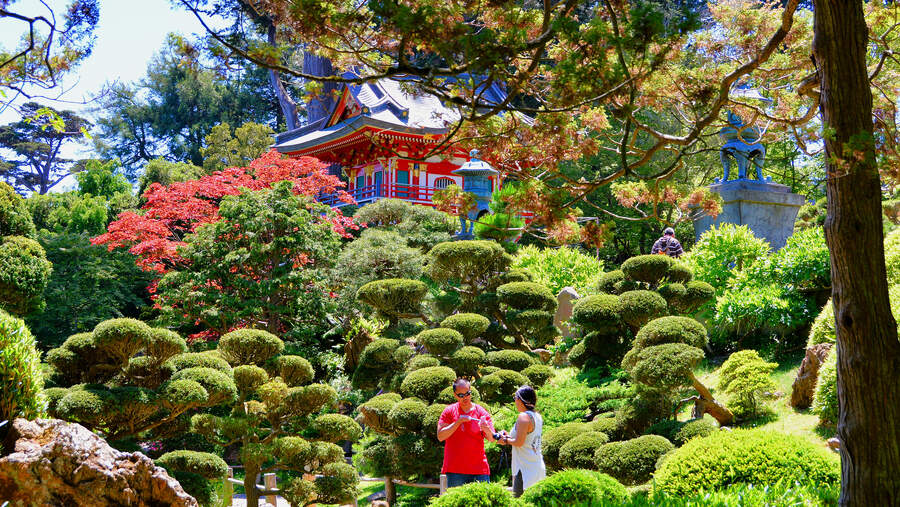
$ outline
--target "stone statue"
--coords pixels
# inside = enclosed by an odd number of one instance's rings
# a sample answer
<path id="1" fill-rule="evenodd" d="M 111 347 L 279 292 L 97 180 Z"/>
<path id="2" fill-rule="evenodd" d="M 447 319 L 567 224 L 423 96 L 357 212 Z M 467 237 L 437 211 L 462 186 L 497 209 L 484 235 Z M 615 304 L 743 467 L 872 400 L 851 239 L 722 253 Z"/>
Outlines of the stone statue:
<path id="1" fill-rule="evenodd" d="M 762 168 L 765 158 L 765 148 L 760 142 L 760 129 L 755 126 L 746 126 L 738 115 L 729 110 L 728 115 L 729 126 L 722 129 L 718 134 L 724 143 L 720 151 L 720 157 L 724 170 L 723 179 L 716 179 L 716 183 L 725 183 L 729 178 L 731 163 L 730 157 L 734 157 L 738 166 L 738 179 L 747 179 L 747 171 L 751 162 L 755 167 L 756 179 L 761 181 L 771 181 L 771 177 L 767 180 L 762 176 Z"/>

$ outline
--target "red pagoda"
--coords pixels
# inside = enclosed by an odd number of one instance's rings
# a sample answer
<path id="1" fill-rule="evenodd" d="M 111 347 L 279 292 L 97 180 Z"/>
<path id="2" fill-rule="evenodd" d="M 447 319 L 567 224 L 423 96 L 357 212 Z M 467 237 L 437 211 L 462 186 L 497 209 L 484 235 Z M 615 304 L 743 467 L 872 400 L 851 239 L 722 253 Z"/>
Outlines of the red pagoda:
<path id="1" fill-rule="evenodd" d="M 410 80 L 400 79 L 387 79 L 360 85 L 345 84 L 339 91 L 338 98 L 321 118 L 313 119 L 308 125 L 277 135 L 274 148 L 291 157 L 311 156 L 333 164 L 333 172 L 346 178 L 348 192 L 362 205 L 384 198 L 397 198 L 424 205 L 432 205 L 433 192 L 453 184 L 463 186 L 463 176 L 453 173 L 471 158 L 462 148 L 435 149 L 448 132 L 448 127 L 460 118 L 456 110 L 444 106 L 439 99 L 431 95 L 414 95 L 409 92 Z M 495 85 L 483 92 L 483 100 L 499 103 L 507 96 L 500 86 Z M 331 196 L 325 196 L 321 201 L 337 207 L 347 204 Z M 499 175 L 490 178 L 491 190 L 497 189 Z"/>

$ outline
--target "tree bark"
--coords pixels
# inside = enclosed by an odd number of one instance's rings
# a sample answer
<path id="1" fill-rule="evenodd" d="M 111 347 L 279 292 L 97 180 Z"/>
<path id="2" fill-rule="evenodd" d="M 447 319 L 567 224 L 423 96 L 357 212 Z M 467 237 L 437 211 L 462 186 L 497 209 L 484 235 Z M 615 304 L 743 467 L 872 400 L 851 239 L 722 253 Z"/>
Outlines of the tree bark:
<path id="1" fill-rule="evenodd" d="M 270 84 L 274 91 L 278 100 L 280 108 L 284 116 L 287 130 L 293 130 L 299 126 L 298 112 L 296 103 L 287 91 L 280 77 L 280 73 L 273 69 L 269 69 L 269 76 Z M 269 44 L 275 47 L 277 46 L 276 33 L 276 28 L 273 22 L 270 22 L 267 28 Z"/>
<path id="2" fill-rule="evenodd" d="M 320 94 L 310 99 L 307 104 L 307 121 L 311 123 L 328 115 L 335 103 L 333 92 L 338 89 L 339 84 L 330 82 L 322 82 L 322 90 Z M 326 77 L 334 74 L 334 70 L 330 60 L 328 58 L 317 56 L 311 53 L 304 53 L 303 72 L 312 75 Z"/>
<path id="3" fill-rule="evenodd" d="M 884 260 L 880 180 L 876 164 L 872 114 L 872 99 L 865 60 L 867 33 L 861 1 L 815 0 L 813 52 L 818 69 L 821 94 L 820 107 L 825 127 L 827 212 L 825 234 L 831 257 L 832 292 L 837 340 L 837 383 L 839 407 L 838 436 L 841 441 L 842 477 L 841 505 L 900 505 L 900 390 L 900 344 L 889 303 Z"/>
<path id="4" fill-rule="evenodd" d="M 708 413 L 714 418 L 723 426 L 731 424 L 734 419 L 732 412 L 714 398 L 708 388 L 703 384 L 693 375 L 690 376 L 692 385 L 699 395 L 688 399 L 694 403 L 694 408 L 692 412 L 692 417 L 697 418 L 702 417 L 704 413 Z"/>

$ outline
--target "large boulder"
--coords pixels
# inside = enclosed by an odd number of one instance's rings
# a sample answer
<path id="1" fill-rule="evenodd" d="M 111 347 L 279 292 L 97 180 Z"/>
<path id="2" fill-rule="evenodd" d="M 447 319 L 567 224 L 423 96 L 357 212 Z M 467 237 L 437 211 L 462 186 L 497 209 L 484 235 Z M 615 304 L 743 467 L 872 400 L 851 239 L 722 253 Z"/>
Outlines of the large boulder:
<path id="1" fill-rule="evenodd" d="M 819 371 L 832 346 L 830 343 L 823 343 L 809 347 L 806 351 L 806 355 L 802 362 L 798 371 L 797 376 L 793 383 L 790 404 L 796 408 L 807 408 L 811 406 Z"/>
<path id="2" fill-rule="evenodd" d="M 0 460 L 0 498 L 10 501 L 12 505 L 75 505 L 108 506 L 128 505 L 133 507 L 154 506 L 198 506 L 197 502 L 183 490 L 180 484 L 149 458 L 141 453 L 126 453 L 115 450 L 99 437 L 80 425 L 53 419 L 38 419 L 33 421 L 15 419 L 4 440 Z"/>

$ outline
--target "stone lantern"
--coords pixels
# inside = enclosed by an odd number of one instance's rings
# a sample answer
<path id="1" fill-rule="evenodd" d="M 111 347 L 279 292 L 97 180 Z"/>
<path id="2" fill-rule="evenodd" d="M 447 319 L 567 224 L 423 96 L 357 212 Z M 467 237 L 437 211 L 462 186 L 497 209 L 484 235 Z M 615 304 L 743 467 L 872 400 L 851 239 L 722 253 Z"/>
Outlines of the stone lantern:
<path id="1" fill-rule="evenodd" d="M 461 228 L 460 237 L 473 237 L 474 222 L 479 216 L 488 211 L 492 193 L 492 183 L 490 178 L 499 175 L 498 171 L 485 161 L 478 159 L 478 149 L 473 149 L 470 153 L 470 160 L 465 163 L 458 169 L 454 170 L 452 174 L 463 177 L 463 191 L 472 193 L 476 200 L 476 207 L 468 212 L 468 218 L 470 222 L 467 230 L 466 223 L 466 216 L 460 215 Z"/>

